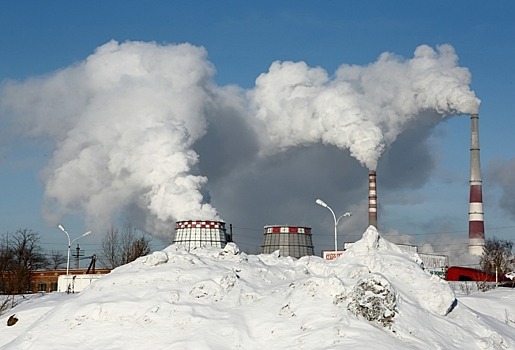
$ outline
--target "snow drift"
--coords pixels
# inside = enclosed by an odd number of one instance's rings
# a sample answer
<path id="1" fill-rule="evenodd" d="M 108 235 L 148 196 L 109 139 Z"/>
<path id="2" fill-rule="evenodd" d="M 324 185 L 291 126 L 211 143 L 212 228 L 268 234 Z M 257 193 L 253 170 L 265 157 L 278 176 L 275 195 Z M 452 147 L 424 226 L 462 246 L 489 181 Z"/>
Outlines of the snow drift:
<path id="1" fill-rule="evenodd" d="M 170 348 L 179 349 L 259 349 L 266 348 L 333 349 L 337 348 L 462 349 L 465 343 L 468 349 L 503 349 L 515 346 L 512 326 L 487 316 L 483 317 L 456 301 L 455 294 L 446 282 L 430 275 L 420 267 L 416 256 L 404 253 L 381 237 L 371 225 L 359 241 L 338 260 L 326 261 L 316 256 L 304 257 L 297 260 L 276 254 L 250 255 L 240 252 L 237 246 L 231 243 L 224 249 L 204 248 L 189 252 L 177 244 L 116 269 L 77 295 L 53 293 L 45 298 L 61 298 L 42 312 L 39 319 L 30 316 L 30 309 L 13 310 L 19 319 L 17 326 L 9 328 L 9 342 L 4 345 L 4 349 L 89 349 L 93 348 L 112 349 Z M 380 281 L 373 303 L 363 303 L 365 294 L 359 295 L 360 283 L 371 280 Z M 389 321 L 384 323 L 373 319 L 374 312 L 354 313 L 357 304 L 366 310 L 378 311 L 378 319 L 387 313 Z M 5 314 L 0 321 L 7 319 Z"/>

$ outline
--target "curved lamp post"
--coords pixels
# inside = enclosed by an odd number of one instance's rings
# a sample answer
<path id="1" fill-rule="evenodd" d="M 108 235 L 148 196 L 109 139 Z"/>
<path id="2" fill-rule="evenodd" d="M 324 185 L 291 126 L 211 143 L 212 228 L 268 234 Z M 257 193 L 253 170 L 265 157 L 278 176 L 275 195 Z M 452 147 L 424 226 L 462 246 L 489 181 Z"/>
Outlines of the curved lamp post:
<path id="1" fill-rule="evenodd" d="M 58 228 L 66 234 L 68 239 L 68 245 L 67 260 L 66 275 L 69 275 L 69 270 L 70 254 L 71 244 L 80 238 L 88 235 L 91 234 L 91 231 L 88 231 L 83 234 L 80 236 L 70 241 L 70 236 L 62 224 L 60 224 L 59 223 Z"/>
<path id="2" fill-rule="evenodd" d="M 334 250 L 337 251 L 337 225 L 341 218 L 345 217 L 349 217 L 353 214 L 349 212 L 343 213 L 340 217 L 336 218 L 336 216 L 334 212 L 324 201 L 320 199 L 316 199 L 315 203 L 323 207 L 328 209 L 331 213 L 333 217 L 334 221 L 334 242 L 335 246 Z"/>

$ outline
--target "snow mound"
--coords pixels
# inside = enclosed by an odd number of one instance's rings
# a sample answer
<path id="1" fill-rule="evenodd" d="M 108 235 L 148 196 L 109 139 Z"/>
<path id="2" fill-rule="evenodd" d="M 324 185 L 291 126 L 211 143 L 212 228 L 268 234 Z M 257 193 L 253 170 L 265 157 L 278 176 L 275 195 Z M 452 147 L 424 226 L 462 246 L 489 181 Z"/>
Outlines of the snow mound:
<path id="1" fill-rule="evenodd" d="M 451 311 L 456 302 L 456 297 L 454 292 L 449 286 L 447 282 L 423 270 L 420 263 L 420 259 L 416 253 L 404 252 L 397 246 L 381 237 L 375 227 L 370 226 L 364 234 L 361 240 L 353 244 L 340 259 L 347 261 L 347 268 L 355 270 L 354 275 L 373 273 L 378 273 L 395 286 L 399 293 L 401 298 L 414 302 L 427 311 L 440 315 L 446 315 Z"/>
<path id="2" fill-rule="evenodd" d="M 446 282 L 431 276 L 421 267 L 415 254 L 407 254 L 381 237 L 375 228 L 369 227 L 360 240 L 335 261 L 327 261 L 313 255 L 297 259 L 276 254 L 246 255 L 232 242 L 222 249 L 209 247 L 187 251 L 182 246 L 174 245 L 116 269 L 92 284 L 78 295 L 62 294 L 62 301 L 14 336 L 2 348 L 11 349 L 45 349 L 123 348 L 136 349 L 146 348 L 231 349 L 290 348 L 308 349 L 367 348 L 426 349 L 429 343 L 435 349 L 460 349 L 462 344 L 474 344 L 470 348 L 483 348 L 493 344 L 514 345 L 509 326 L 499 322 L 507 331 L 490 331 L 494 319 L 478 320 L 477 314 L 456 302 L 456 297 Z M 22 325 L 28 317 L 24 310 L 14 310 Z M 449 333 L 462 343 L 449 342 Z M 481 323 L 472 329 L 468 324 Z"/>

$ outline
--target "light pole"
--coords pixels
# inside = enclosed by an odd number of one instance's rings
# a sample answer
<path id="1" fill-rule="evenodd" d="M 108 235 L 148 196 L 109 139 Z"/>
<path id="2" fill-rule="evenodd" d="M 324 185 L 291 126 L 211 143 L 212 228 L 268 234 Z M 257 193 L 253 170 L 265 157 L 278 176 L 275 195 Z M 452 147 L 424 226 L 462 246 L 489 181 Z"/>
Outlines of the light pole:
<path id="1" fill-rule="evenodd" d="M 334 212 L 324 201 L 320 199 L 316 199 L 315 203 L 323 207 L 328 209 L 331 213 L 333 217 L 334 221 L 334 242 L 335 246 L 334 250 L 337 251 L 337 246 L 338 248 L 337 241 L 337 225 L 341 218 L 345 217 L 349 217 L 352 215 L 349 211 L 343 214 L 337 219 L 335 214 Z"/>
<path id="2" fill-rule="evenodd" d="M 80 238 L 88 235 L 91 234 L 91 231 L 88 231 L 76 238 L 71 241 L 70 240 L 70 236 L 62 224 L 60 224 L 59 223 L 58 228 L 66 234 L 68 241 L 67 263 L 66 271 L 66 275 L 69 275 L 69 270 L 70 254 L 71 244 Z"/>

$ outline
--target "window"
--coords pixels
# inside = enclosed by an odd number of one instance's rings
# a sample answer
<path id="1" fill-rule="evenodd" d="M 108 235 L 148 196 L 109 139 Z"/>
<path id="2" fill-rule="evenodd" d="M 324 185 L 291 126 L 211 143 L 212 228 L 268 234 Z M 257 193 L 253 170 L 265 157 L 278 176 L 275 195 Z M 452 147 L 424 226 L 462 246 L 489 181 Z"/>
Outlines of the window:
<path id="1" fill-rule="evenodd" d="M 39 283 L 38 284 L 38 291 L 41 292 L 46 292 L 47 288 L 47 284 L 43 282 Z"/>

